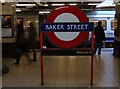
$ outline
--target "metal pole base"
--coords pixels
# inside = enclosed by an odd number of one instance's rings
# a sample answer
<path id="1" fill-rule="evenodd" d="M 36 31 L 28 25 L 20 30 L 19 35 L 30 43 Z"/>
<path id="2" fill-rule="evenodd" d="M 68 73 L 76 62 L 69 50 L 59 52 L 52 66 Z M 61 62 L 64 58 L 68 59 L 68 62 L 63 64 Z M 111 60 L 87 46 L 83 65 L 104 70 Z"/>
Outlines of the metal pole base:
<path id="1" fill-rule="evenodd" d="M 44 84 L 44 82 L 41 82 L 42 87 Z"/>
<path id="2" fill-rule="evenodd" d="M 90 85 L 93 86 L 93 83 L 92 80 Z"/>

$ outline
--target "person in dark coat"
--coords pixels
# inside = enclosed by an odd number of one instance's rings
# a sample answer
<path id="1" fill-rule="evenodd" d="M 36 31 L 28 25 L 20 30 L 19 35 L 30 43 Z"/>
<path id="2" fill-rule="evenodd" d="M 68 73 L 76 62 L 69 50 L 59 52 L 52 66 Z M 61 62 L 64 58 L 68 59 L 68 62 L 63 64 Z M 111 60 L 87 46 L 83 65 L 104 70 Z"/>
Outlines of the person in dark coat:
<path id="1" fill-rule="evenodd" d="M 22 39 L 24 35 L 24 31 L 23 26 L 21 23 L 18 23 L 17 27 L 16 36 L 16 43 L 17 45 L 21 45 L 23 40 L 24 39 Z"/>
<path id="2" fill-rule="evenodd" d="M 24 37 L 24 31 L 22 23 L 18 23 L 17 25 L 16 36 L 16 43 L 14 51 L 14 56 L 16 60 L 15 64 L 19 64 L 20 58 L 20 57 L 22 54 L 23 43 Z"/>
<path id="3" fill-rule="evenodd" d="M 33 25 L 32 21 L 29 25 L 30 25 L 29 30 L 29 39 L 28 37 L 29 48 L 31 48 L 33 53 L 33 57 L 32 61 L 36 61 L 36 54 L 35 50 L 36 44 L 36 35 L 37 37 L 36 29 Z"/>
<path id="4" fill-rule="evenodd" d="M 104 30 L 102 26 L 102 22 L 100 21 L 99 20 L 97 27 L 95 27 L 94 31 L 95 39 L 95 43 L 96 41 L 94 53 L 95 55 L 97 50 L 99 47 L 98 54 L 101 55 L 101 50 L 103 43 L 104 40 L 105 42 L 105 34 Z"/>

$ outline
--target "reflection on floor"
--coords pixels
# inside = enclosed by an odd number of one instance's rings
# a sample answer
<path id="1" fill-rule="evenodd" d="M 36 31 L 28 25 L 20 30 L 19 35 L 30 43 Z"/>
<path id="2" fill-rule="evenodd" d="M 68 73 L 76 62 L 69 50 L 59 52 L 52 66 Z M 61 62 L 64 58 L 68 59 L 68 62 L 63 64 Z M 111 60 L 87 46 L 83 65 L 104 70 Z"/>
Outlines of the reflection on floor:
<path id="1" fill-rule="evenodd" d="M 18 65 L 13 64 L 15 61 L 15 59 L 11 58 L 3 58 L 3 63 L 7 65 L 10 69 L 10 72 L 2 76 L 2 81 L 3 87 L 90 87 L 90 57 L 88 56 L 45 56 L 44 59 L 44 86 L 41 86 L 40 79 L 40 61 L 39 54 L 40 54 L 38 51 L 37 57 L 37 61 L 35 62 L 31 62 L 31 64 L 29 66 L 27 59 L 26 61 L 26 57 L 23 56 L 21 60 L 21 63 Z M 93 87 L 117 87 L 118 85 L 118 58 L 113 57 L 112 53 L 114 53 L 111 51 L 103 51 L 101 55 L 100 56 L 96 54 L 94 57 L 95 62 L 94 63 L 94 68 L 95 66 L 94 73 L 94 83 Z M 32 54 L 31 52 L 30 55 Z M 32 56 L 31 57 L 32 59 Z"/>

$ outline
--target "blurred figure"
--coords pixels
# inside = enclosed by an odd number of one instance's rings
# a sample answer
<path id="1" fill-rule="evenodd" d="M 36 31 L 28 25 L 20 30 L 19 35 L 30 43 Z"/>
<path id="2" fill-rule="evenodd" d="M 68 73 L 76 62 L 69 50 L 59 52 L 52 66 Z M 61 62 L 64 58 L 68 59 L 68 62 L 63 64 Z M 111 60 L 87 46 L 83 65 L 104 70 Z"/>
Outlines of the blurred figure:
<path id="1" fill-rule="evenodd" d="M 23 38 L 22 40 L 23 37 L 24 39 L 24 31 L 22 23 L 18 23 L 17 27 L 16 38 L 16 44 L 20 46 L 21 45 L 22 45 Z"/>
<path id="2" fill-rule="evenodd" d="M 119 43 L 120 45 L 119 40 L 119 31 L 117 27 L 114 29 L 114 37 L 115 35 L 114 42 L 114 46 L 113 55 L 117 57 L 119 57 L 120 55 L 120 47 Z"/>
<path id="3" fill-rule="evenodd" d="M 104 30 L 102 26 L 102 22 L 100 21 L 99 20 L 97 27 L 95 27 L 94 31 L 95 39 L 95 43 L 96 41 L 94 53 L 95 55 L 97 50 L 99 47 L 98 54 L 101 55 L 101 50 L 103 43 L 104 40 L 105 42 L 105 34 Z"/>
<path id="4" fill-rule="evenodd" d="M 29 48 L 32 48 L 33 55 L 33 59 L 30 61 L 36 61 L 36 54 L 35 50 L 36 44 L 36 36 L 37 38 L 36 28 L 34 27 L 32 22 L 30 22 L 29 27 L 30 25 L 28 32 L 29 30 L 28 44 L 29 42 Z"/>
<path id="5" fill-rule="evenodd" d="M 17 26 L 16 35 L 16 48 L 14 50 L 15 53 L 14 56 L 16 59 L 16 63 L 14 64 L 19 64 L 21 53 L 22 55 L 22 49 L 23 45 L 24 41 L 23 43 L 24 37 L 24 31 L 23 26 L 21 22 L 19 22 Z"/>

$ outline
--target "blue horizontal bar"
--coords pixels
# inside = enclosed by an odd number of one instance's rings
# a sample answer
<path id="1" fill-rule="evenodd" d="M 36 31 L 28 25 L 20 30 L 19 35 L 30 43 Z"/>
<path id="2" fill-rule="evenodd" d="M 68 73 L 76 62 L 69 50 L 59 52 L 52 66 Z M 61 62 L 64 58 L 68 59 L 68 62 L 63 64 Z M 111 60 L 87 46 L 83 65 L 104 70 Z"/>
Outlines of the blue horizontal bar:
<path id="1" fill-rule="evenodd" d="M 61 32 L 65 32 L 78 31 L 93 31 L 94 29 L 94 23 L 90 22 L 91 23 L 42 23 L 40 26 L 40 30 L 43 31 L 54 31 L 52 32 L 56 31 Z"/>

